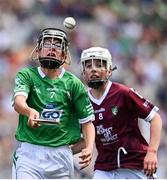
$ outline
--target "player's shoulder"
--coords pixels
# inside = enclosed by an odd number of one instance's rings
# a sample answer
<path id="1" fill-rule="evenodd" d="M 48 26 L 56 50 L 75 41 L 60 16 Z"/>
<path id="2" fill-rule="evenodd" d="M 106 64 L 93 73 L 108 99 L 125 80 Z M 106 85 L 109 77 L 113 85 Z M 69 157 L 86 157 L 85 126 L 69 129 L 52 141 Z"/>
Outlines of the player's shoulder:
<path id="1" fill-rule="evenodd" d="M 67 76 L 72 78 L 76 78 L 78 77 L 71 72 L 67 70 L 65 70 L 65 74 L 64 72 L 65 76 Z"/>
<path id="2" fill-rule="evenodd" d="M 85 90 L 85 87 L 82 81 L 74 74 L 68 71 L 67 71 L 64 73 L 63 80 L 65 83 L 67 87 L 68 85 L 69 89 L 78 90 L 78 91 L 81 90 L 81 92 L 84 88 Z"/>
<path id="3" fill-rule="evenodd" d="M 124 94 L 128 93 L 129 92 L 131 88 L 128 86 L 118 82 L 112 82 L 112 88 L 115 89 L 120 92 Z"/>
<path id="4" fill-rule="evenodd" d="M 68 79 L 66 80 L 73 81 L 81 83 L 81 81 L 76 75 L 71 72 L 66 70 L 64 74 L 64 77 Z"/>
<path id="5" fill-rule="evenodd" d="M 37 67 L 26 66 L 26 67 L 21 68 L 18 72 L 18 73 L 29 74 L 34 73 L 32 72 L 37 72 Z"/>

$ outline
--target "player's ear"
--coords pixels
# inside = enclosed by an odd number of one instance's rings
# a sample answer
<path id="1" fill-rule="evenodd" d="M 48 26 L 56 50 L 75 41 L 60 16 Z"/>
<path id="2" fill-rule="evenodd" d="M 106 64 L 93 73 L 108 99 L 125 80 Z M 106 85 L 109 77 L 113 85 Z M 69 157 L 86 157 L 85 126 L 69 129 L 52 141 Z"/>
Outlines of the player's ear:
<path id="1" fill-rule="evenodd" d="M 109 76 L 112 76 L 112 66 L 110 66 L 109 72 Z"/>
<path id="2" fill-rule="evenodd" d="M 63 52 L 62 53 L 62 59 L 66 60 L 67 58 L 67 53 Z"/>
<path id="3" fill-rule="evenodd" d="M 84 78 L 85 76 L 85 72 L 83 71 L 81 71 L 81 74 Z"/>
<path id="4" fill-rule="evenodd" d="M 35 52 L 38 53 L 40 52 L 40 49 L 38 48 L 37 47 Z"/>

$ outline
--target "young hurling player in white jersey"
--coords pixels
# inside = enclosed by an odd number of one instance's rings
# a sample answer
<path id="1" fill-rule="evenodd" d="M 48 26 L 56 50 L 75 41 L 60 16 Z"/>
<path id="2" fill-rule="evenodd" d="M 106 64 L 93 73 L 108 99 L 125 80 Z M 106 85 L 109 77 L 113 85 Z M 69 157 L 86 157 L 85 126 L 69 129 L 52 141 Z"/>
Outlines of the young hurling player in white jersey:
<path id="1" fill-rule="evenodd" d="M 74 178 L 74 174 L 72 149 L 68 146 L 79 141 L 81 137 L 81 128 L 86 142 L 86 147 L 82 150 L 81 155 L 83 161 L 81 168 L 88 166 L 91 160 L 92 155 L 95 132 L 92 122 L 94 119 L 93 109 L 84 87 L 80 80 L 71 73 L 65 70 L 62 66 L 65 63 L 69 63 L 69 58 L 70 56 L 68 47 L 69 43 L 65 32 L 59 29 L 51 28 L 47 28 L 42 31 L 39 37 L 37 45 L 34 51 L 36 54 L 40 64 L 40 67 L 28 67 L 24 68 L 17 73 L 15 80 L 13 103 L 14 108 L 19 114 L 19 120 L 17 130 L 15 136 L 19 145 L 15 152 L 13 160 L 13 169 L 12 176 L 16 179 L 59 179 Z"/>
<path id="2" fill-rule="evenodd" d="M 160 138 L 162 123 L 160 116 L 157 112 L 158 108 L 140 95 L 133 89 L 122 84 L 110 81 L 109 78 L 112 74 L 112 58 L 110 53 L 107 49 L 99 47 L 93 47 L 83 51 L 81 55 L 82 72 L 86 83 L 89 87 L 88 93 L 95 112 L 95 120 L 93 123 L 95 127 L 96 133 L 95 141 L 98 154 L 95 163 L 94 170 L 94 179 L 130 179 L 151 178 L 156 171 L 157 167 L 157 154 Z M 150 123 L 150 140 L 148 144 L 140 132 L 138 125 L 138 117 Z M 79 145 L 83 145 L 81 140 Z"/>

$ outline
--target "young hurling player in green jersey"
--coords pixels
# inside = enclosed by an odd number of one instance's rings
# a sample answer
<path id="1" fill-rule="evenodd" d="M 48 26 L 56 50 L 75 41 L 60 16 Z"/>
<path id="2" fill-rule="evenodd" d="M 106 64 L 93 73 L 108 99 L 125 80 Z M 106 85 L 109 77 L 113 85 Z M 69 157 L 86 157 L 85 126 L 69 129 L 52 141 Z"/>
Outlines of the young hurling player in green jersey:
<path id="1" fill-rule="evenodd" d="M 14 109 L 19 113 L 19 120 L 17 130 L 15 136 L 19 145 L 14 155 L 13 168 L 12 174 L 13 178 L 24 179 L 31 179 L 35 178 L 40 179 L 57 179 L 73 178 L 74 176 L 73 160 L 72 151 L 69 145 L 76 143 L 80 140 L 81 134 L 81 128 L 86 142 L 86 148 L 82 150 L 81 155 L 82 160 L 81 168 L 88 166 L 91 160 L 93 148 L 95 133 L 94 127 L 92 123 L 94 119 L 93 109 L 83 85 L 80 80 L 71 73 L 65 70 L 62 66 L 65 63 L 69 63 L 70 59 L 70 55 L 68 47 L 68 41 L 66 33 L 60 29 L 48 28 L 43 30 L 38 40 L 38 42 L 33 54 L 36 53 L 38 59 L 40 63 L 40 67 L 30 67 L 24 68 L 17 73 L 15 80 L 15 84 L 13 100 Z"/>

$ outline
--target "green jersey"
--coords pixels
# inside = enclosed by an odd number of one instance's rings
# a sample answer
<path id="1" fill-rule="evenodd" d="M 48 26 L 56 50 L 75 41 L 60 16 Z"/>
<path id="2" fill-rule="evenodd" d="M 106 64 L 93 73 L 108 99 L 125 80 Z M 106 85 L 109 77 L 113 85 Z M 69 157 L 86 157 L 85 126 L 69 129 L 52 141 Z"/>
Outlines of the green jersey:
<path id="1" fill-rule="evenodd" d="M 80 129 L 80 124 L 85 123 L 93 119 L 94 119 L 93 108 L 91 104 L 84 86 L 82 82 L 75 76 L 71 73 L 67 71 L 63 68 L 59 77 L 55 79 L 50 79 L 42 72 L 40 67 L 29 67 L 23 69 L 17 73 L 15 81 L 14 96 L 15 97 L 18 95 L 23 95 L 27 97 L 26 101 L 29 107 L 36 109 L 40 114 L 40 118 L 45 119 L 59 119 L 61 123 L 54 125 L 44 125 L 44 124 L 37 128 L 32 128 L 28 126 L 28 117 L 20 114 L 19 117 L 19 121 L 15 137 L 18 141 L 41 145 L 54 147 L 63 145 L 68 144 L 76 143 L 80 138 L 81 134 Z"/>

